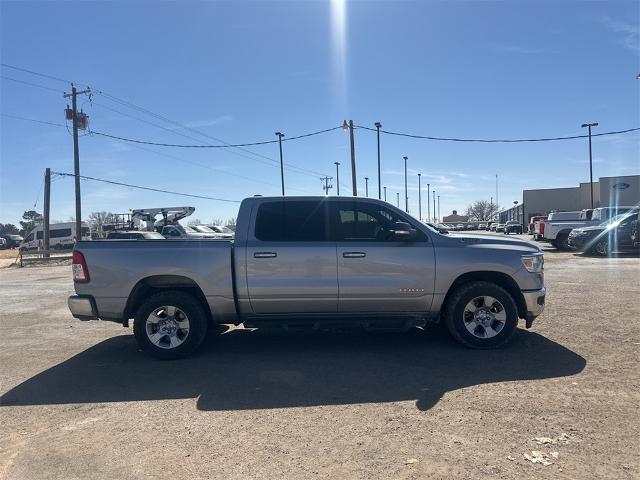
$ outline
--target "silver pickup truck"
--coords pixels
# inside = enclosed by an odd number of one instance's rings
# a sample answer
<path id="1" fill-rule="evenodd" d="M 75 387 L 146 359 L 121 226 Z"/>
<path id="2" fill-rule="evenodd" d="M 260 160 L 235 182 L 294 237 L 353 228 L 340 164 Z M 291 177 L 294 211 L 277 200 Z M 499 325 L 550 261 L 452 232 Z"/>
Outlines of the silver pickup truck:
<path id="1" fill-rule="evenodd" d="M 210 332 L 225 324 L 244 324 L 248 327 L 321 328 L 345 328 L 357 325 L 368 329 L 399 330 L 423 326 L 428 322 L 442 322 L 457 341 L 472 348 L 494 348 L 506 344 L 515 332 L 519 317 L 525 320 L 527 329 L 544 308 L 543 255 L 539 248 L 523 240 L 491 236 L 440 233 L 386 202 L 367 198 L 321 197 L 254 197 L 243 200 L 239 210 L 235 240 L 78 241 L 73 254 L 73 272 L 76 294 L 67 301 L 73 316 L 82 320 L 98 319 L 115 321 L 127 326 L 132 318 L 135 338 L 143 350 L 160 358 L 179 358 L 194 352 Z"/>

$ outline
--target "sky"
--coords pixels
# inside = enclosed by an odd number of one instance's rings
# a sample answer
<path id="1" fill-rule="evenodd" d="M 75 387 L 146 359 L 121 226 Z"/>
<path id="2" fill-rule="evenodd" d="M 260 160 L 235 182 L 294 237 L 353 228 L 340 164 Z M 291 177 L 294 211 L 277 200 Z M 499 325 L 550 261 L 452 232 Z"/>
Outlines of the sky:
<path id="1" fill-rule="evenodd" d="M 578 2 L 297 1 L 171 2 L 19 2 L 1 1 L 1 63 L 59 78 L 44 77 L 2 66 L 0 84 L 0 223 L 17 223 L 25 209 L 41 210 L 44 169 L 73 173 L 73 143 L 64 115 L 71 80 L 95 92 L 78 100 L 94 132 L 158 143 L 211 145 L 273 141 L 277 130 L 290 137 L 340 126 L 345 118 L 372 129 L 380 121 L 384 130 L 422 135 L 463 138 L 536 138 L 585 134 L 582 123 L 599 122 L 593 133 L 640 127 L 640 4 L 634 1 Z M 464 210 L 472 201 L 495 198 L 497 173 L 499 204 L 507 207 L 522 199 L 522 189 L 576 186 L 589 180 L 587 139 L 558 142 L 502 144 L 440 142 L 381 134 L 382 184 L 391 203 L 404 196 L 404 156 L 408 156 L 409 210 L 418 215 L 418 173 L 422 174 L 423 218 L 426 214 L 426 184 L 440 196 L 440 214 Z M 135 144 L 83 132 L 79 140 L 81 174 L 118 182 L 235 201 L 248 196 L 281 194 L 278 143 L 238 149 L 165 147 Z M 351 195 L 349 133 L 341 130 L 283 143 L 286 195 L 323 195 L 321 176 L 336 176 L 335 162 L 339 162 L 340 195 Z M 195 206 L 195 218 L 204 222 L 235 217 L 239 203 L 163 194 L 85 180 L 81 181 L 83 218 L 93 211 L 125 212 L 135 208 Z M 593 138 L 594 177 L 640 174 L 640 131 L 631 134 Z M 365 177 L 369 177 L 369 196 L 377 196 L 376 132 L 354 129 L 359 194 L 365 194 Z M 67 222 L 75 212 L 73 178 L 53 176 L 51 219 Z M 34 123 L 14 116 L 56 124 Z"/>

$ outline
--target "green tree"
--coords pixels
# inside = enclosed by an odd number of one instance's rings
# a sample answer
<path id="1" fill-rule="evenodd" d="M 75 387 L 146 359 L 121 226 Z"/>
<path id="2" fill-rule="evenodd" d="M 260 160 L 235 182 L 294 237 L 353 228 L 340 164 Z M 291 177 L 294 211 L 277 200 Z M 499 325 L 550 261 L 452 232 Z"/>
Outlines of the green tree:
<path id="1" fill-rule="evenodd" d="M 21 226 L 21 232 L 22 236 L 26 236 L 35 226 L 43 221 L 43 215 L 33 210 L 23 212 L 22 220 L 19 222 Z"/>
<path id="2" fill-rule="evenodd" d="M 0 222 L 0 235 L 14 235 L 19 234 L 19 230 L 15 225 L 11 224 L 1 224 Z"/>

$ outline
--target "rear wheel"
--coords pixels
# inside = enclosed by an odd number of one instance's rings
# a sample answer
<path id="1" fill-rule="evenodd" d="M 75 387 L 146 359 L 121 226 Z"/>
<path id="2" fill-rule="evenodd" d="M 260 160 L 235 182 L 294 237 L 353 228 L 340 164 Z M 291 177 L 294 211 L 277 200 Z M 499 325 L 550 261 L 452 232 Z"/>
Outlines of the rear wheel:
<path id="1" fill-rule="evenodd" d="M 556 247 L 560 250 L 567 250 L 569 249 L 568 240 L 568 233 L 560 233 L 562 234 L 558 234 L 556 241 Z"/>
<path id="2" fill-rule="evenodd" d="M 191 295 L 178 291 L 164 291 L 151 296 L 136 312 L 134 323 L 134 335 L 138 344 L 142 350 L 160 359 L 173 359 L 185 357 L 192 353 L 200 346 L 207 332 L 207 321 L 206 316 L 199 302 Z"/>
<path id="3" fill-rule="evenodd" d="M 498 348 L 508 343 L 516 331 L 518 318 L 516 303 L 509 293 L 501 287 L 489 282 L 478 281 L 468 283 L 461 286 L 450 296 L 445 307 L 444 320 L 449 331 L 454 338 L 465 346 L 480 349 Z"/>

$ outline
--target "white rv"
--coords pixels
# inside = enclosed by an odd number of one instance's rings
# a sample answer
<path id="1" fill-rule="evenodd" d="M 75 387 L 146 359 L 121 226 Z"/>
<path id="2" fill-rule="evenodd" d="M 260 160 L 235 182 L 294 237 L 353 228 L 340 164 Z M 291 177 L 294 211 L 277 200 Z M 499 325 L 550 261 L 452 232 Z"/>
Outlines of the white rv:
<path id="1" fill-rule="evenodd" d="M 76 239 L 76 233 L 75 222 L 50 224 L 49 249 L 72 249 Z M 26 236 L 19 247 L 24 250 L 44 249 L 44 224 L 39 224 Z M 82 240 L 90 240 L 90 229 L 86 223 L 82 221 Z"/>

